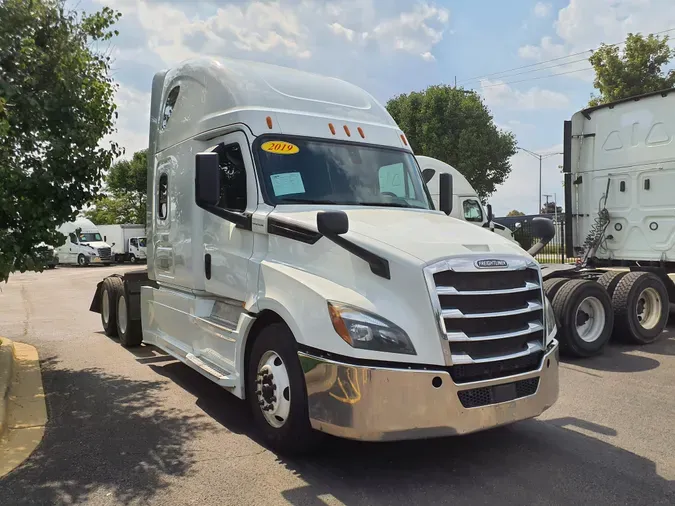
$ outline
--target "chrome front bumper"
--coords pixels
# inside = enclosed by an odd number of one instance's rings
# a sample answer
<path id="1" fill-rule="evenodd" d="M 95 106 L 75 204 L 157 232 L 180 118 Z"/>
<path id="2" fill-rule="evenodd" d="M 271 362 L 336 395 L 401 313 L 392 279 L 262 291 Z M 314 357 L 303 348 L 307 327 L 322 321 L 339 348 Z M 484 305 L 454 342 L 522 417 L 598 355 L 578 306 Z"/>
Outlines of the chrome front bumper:
<path id="1" fill-rule="evenodd" d="M 345 438 L 372 441 L 402 440 L 466 434 L 538 416 L 556 402 L 559 390 L 558 373 L 558 346 L 556 342 L 546 353 L 538 370 L 502 378 L 458 385 L 454 383 L 449 373 L 442 370 L 418 370 L 357 366 L 314 356 L 300 352 L 299 356 L 305 375 L 311 424 L 317 430 Z M 535 393 L 504 402 L 475 407 L 464 407 L 458 394 L 465 390 L 482 389 L 478 394 L 485 394 L 490 387 L 529 380 L 539 378 Z"/>

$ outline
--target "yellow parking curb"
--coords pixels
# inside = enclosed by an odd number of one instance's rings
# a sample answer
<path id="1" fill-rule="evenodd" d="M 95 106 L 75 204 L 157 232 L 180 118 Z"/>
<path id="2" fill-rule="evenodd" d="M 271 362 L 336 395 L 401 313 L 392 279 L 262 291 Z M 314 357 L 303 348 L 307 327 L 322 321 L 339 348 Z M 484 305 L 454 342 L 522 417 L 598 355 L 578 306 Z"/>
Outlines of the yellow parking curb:
<path id="1" fill-rule="evenodd" d="M 35 347 L 21 343 L 13 343 L 13 362 L 8 392 L 5 398 L 6 402 L 5 433 L 0 442 L 0 477 L 4 476 L 23 463 L 37 447 L 42 439 L 47 421 L 47 413 L 38 354 Z M 3 338 L 3 348 L 7 340 Z"/>

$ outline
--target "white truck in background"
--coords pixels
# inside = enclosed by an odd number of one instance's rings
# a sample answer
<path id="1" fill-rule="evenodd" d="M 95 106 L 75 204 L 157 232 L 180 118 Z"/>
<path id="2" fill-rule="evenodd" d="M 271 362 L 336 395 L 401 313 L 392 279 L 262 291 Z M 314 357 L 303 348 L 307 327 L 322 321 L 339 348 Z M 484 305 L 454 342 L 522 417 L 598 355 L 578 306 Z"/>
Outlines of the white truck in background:
<path id="1" fill-rule="evenodd" d="M 662 336 L 668 320 L 670 302 L 675 300 L 675 140 L 675 88 L 585 109 L 575 114 L 564 126 L 565 224 L 565 241 L 568 258 L 582 257 L 579 265 L 542 265 L 545 289 L 558 318 L 561 349 L 580 357 L 600 353 L 612 335 L 617 339 L 633 344 L 648 344 Z"/>
<path id="2" fill-rule="evenodd" d="M 452 175 L 453 185 L 453 204 L 450 216 L 486 228 L 516 243 L 513 232 L 508 228 L 492 220 L 492 213 L 491 206 L 484 207 L 477 193 L 466 178 L 456 169 L 447 163 L 430 157 L 417 155 L 416 157 L 435 206 L 438 208 L 440 192 L 440 174 L 447 173 Z"/>
<path id="3" fill-rule="evenodd" d="M 114 260 L 118 263 L 128 261 L 132 263 L 143 262 L 147 260 L 146 232 L 145 225 L 127 224 L 117 224 L 115 225 L 99 225 L 98 227 L 103 237 L 104 241 L 111 245 Z"/>
<path id="4" fill-rule="evenodd" d="M 386 110 L 369 93 L 343 81 L 270 65 L 226 59 L 191 60 L 154 76 L 152 87 L 148 166 L 148 269 L 107 277 L 98 285 L 89 310 L 100 313 L 105 334 L 119 337 L 122 346 L 155 345 L 235 395 L 249 402 L 255 424 L 270 445 L 281 452 L 311 450 L 320 431 L 351 439 L 381 441 L 465 434 L 538 416 L 558 399 L 558 351 L 555 318 L 543 292 L 539 265 L 517 245 L 489 231 L 447 216 L 453 208 L 452 175 L 440 175 L 439 212 L 435 208 L 407 139 Z M 546 219 L 535 221 L 540 250 L 553 235 L 553 223 Z M 404 194 L 393 193 L 386 183 L 393 175 L 407 182 Z"/>
<path id="5" fill-rule="evenodd" d="M 79 217 L 74 221 L 63 224 L 57 230 L 61 233 L 66 236 L 65 243 L 55 249 L 59 264 L 67 264 L 83 266 L 95 264 L 103 264 L 108 265 L 113 262 L 111 248 L 104 240 L 100 231 L 89 219 Z"/>

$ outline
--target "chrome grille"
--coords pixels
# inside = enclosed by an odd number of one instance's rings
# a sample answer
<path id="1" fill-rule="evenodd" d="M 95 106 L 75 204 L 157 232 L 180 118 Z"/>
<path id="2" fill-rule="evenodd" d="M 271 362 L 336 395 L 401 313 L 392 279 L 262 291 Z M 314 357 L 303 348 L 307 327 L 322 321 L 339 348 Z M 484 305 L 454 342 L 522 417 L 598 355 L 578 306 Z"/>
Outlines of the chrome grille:
<path id="1" fill-rule="evenodd" d="M 111 248 L 98 248 L 98 253 L 99 257 L 103 260 L 107 260 L 111 259 Z"/>
<path id="2" fill-rule="evenodd" d="M 432 300 L 438 313 L 438 323 L 439 329 L 449 348 L 449 365 L 459 369 L 471 365 L 471 373 L 457 371 L 455 382 L 477 381 L 502 376 L 510 370 L 515 374 L 538 369 L 543 355 L 545 341 L 543 320 L 544 304 L 540 273 L 536 263 L 530 263 L 522 257 L 500 256 L 509 266 L 496 269 L 480 269 L 474 262 L 486 256 L 477 256 L 445 260 L 426 269 L 426 277 L 432 291 Z M 500 367 L 500 363 L 510 363 L 519 358 L 527 358 L 515 367 Z"/>

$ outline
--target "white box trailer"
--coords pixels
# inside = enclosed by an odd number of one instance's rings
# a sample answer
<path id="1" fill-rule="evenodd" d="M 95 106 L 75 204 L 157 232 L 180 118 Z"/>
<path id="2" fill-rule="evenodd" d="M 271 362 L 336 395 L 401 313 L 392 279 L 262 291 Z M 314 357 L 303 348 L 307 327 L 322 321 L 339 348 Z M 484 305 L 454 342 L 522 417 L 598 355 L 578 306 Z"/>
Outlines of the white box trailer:
<path id="1" fill-rule="evenodd" d="M 452 175 L 440 175 L 439 210 L 435 209 L 408 141 L 386 110 L 365 91 L 343 81 L 270 65 L 226 59 L 190 60 L 171 70 L 157 73 L 153 79 L 148 158 L 148 269 L 105 278 L 97 287 L 90 309 L 100 313 L 105 333 L 118 336 L 123 346 L 155 345 L 250 404 L 256 426 L 270 445 L 283 452 L 311 449 L 319 432 L 355 439 L 380 441 L 465 434 L 537 416 L 554 404 L 558 396 L 558 348 L 554 315 L 542 289 L 540 269 L 533 257 L 511 241 L 482 228 L 448 216 L 452 210 Z M 393 173 L 409 183 L 404 195 L 393 194 L 380 176 Z M 540 237 L 553 237 L 551 220 L 536 221 Z"/>
<path id="2" fill-rule="evenodd" d="M 558 318 L 561 349 L 583 356 L 600 353 L 611 337 L 634 344 L 648 344 L 661 337 L 668 320 L 670 301 L 675 301 L 675 148 L 675 89 L 669 89 L 581 110 L 564 124 L 565 229 L 566 256 L 583 259 L 576 265 L 542 265 L 544 285 Z"/>
<path id="3" fill-rule="evenodd" d="M 128 261 L 132 263 L 147 261 L 146 230 L 144 225 L 128 224 L 118 224 L 116 225 L 99 225 L 98 228 L 103 236 L 104 241 L 111 245 L 113 256 L 116 263 Z"/>

